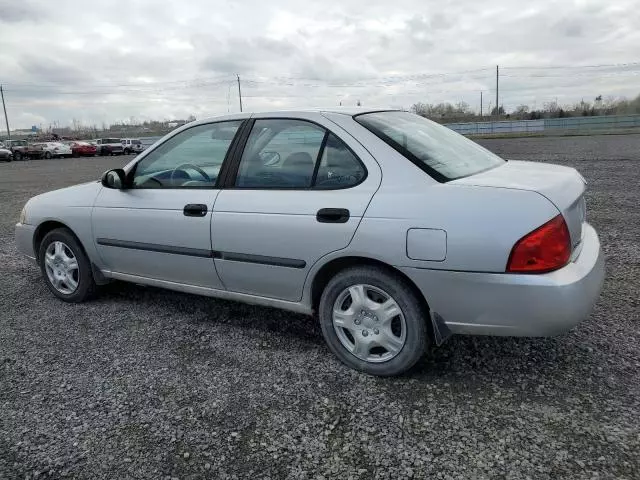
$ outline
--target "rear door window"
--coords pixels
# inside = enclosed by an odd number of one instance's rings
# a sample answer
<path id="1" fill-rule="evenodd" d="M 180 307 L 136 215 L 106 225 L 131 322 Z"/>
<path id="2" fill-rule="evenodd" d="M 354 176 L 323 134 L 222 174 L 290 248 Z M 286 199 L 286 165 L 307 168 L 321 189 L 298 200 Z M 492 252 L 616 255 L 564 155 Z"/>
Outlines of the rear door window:
<path id="1" fill-rule="evenodd" d="M 294 119 L 257 119 L 253 126 L 241 158 L 235 182 L 235 188 L 294 189 L 335 189 L 352 187 L 360 183 L 366 176 L 366 169 L 362 163 L 341 139 L 324 128 L 309 121 Z"/>
<path id="2" fill-rule="evenodd" d="M 300 120 L 286 119 L 267 119 L 255 121 L 242 156 L 236 181 L 236 187 L 245 188 L 311 188 L 316 163 L 323 144 L 325 133 L 324 129 L 312 123 Z"/>

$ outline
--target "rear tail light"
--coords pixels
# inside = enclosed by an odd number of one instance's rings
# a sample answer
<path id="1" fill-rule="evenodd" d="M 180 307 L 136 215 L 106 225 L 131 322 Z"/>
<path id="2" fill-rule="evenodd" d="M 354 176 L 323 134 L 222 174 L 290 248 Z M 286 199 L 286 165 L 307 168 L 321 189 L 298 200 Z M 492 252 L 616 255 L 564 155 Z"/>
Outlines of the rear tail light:
<path id="1" fill-rule="evenodd" d="M 560 268 L 567 264 L 570 258 L 571 246 L 570 235 L 565 221 L 562 215 L 558 215 L 551 220 L 522 238 L 513 246 L 507 265 L 507 272 L 520 273 L 543 273 L 552 271 Z"/>

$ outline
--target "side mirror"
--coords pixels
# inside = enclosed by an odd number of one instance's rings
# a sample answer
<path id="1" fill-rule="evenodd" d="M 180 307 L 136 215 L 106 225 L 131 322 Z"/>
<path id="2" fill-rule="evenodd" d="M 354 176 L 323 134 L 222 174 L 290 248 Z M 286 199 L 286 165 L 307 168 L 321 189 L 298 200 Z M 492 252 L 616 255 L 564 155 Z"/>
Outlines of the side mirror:
<path id="1" fill-rule="evenodd" d="M 114 189 L 118 189 L 123 190 L 126 186 L 126 177 L 125 173 L 123 169 L 115 169 L 107 171 L 103 175 L 101 181 L 102 185 L 107 188 Z"/>

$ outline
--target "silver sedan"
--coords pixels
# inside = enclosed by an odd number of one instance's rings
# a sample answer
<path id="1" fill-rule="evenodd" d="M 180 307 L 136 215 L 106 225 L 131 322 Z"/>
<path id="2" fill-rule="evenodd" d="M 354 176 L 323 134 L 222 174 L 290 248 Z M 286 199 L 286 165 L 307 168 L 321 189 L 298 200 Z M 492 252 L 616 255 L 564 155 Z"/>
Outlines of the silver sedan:
<path id="1" fill-rule="evenodd" d="M 17 249 L 37 262 L 52 293 L 66 302 L 81 302 L 113 279 L 318 315 L 328 346 L 344 364 L 374 375 L 396 375 L 417 363 L 430 345 L 443 343 L 451 334 L 545 336 L 566 331 L 588 316 L 601 291 L 605 267 L 597 233 L 586 221 L 584 178 L 574 169 L 554 165 L 504 160 L 455 132 L 416 115 L 399 111 L 358 110 L 280 112 L 234 115 L 193 122 L 167 135 L 124 167 L 106 172 L 100 180 L 39 195 L 26 202 L 16 229 Z"/>

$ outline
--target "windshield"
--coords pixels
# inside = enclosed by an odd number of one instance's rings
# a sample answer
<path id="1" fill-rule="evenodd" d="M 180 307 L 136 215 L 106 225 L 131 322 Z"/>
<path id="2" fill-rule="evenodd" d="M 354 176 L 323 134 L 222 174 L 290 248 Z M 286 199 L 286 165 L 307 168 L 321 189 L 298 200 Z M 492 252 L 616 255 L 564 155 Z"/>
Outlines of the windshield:
<path id="1" fill-rule="evenodd" d="M 357 115 L 354 119 L 428 173 L 439 182 L 444 182 L 472 175 L 497 166 L 503 164 L 504 160 L 472 141 L 448 128 L 417 115 L 406 112 L 392 111 Z"/>

